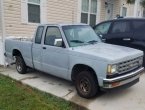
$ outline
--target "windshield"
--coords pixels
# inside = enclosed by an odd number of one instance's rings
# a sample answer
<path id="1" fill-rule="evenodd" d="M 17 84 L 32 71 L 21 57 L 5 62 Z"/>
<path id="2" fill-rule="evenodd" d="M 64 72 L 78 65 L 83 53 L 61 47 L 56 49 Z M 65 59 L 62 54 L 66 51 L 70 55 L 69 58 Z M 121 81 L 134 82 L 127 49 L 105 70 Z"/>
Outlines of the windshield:
<path id="1" fill-rule="evenodd" d="M 62 28 L 66 37 L 70 47 L 74 47 L 86 45 L 93 44 L 99 42 L 101 42 L 100 38 L 99 38 L 91 27 L 86 25 L 72 25 L 68 26 L 63 26 Z"/>

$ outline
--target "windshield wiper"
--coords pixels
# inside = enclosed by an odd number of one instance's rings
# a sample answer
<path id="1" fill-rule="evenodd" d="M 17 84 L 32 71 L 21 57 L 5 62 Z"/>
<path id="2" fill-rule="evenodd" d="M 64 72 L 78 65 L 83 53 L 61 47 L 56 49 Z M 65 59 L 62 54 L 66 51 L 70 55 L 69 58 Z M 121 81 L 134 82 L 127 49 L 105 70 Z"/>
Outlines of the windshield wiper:
<path id="1" fill-rule="evenodd" d="M 92 40 L 90 41 L 86 42 L 92 44 L 99 42 L 96 40 Z"/>
<path id="2" fill-rule="evenodd" d="M 77 40 L 72 40 L 69 42 L 80 43 L 85 43 L 83 41 Z"/>

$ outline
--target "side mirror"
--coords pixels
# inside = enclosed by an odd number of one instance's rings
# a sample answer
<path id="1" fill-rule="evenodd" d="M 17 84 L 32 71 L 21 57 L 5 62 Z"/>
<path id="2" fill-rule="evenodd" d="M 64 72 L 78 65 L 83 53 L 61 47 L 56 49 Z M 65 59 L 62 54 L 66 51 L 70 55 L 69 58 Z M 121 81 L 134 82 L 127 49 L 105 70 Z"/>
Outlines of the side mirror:
<path id="1" fill-rule="evenodd" d="M 101 35 L 101 38 L 102 42 L 105 42 L 106 40 L 105 36 L 103 35 Z"/>
<path id="2" fill-rule="evenodd" d="M 55 39 L 54 45 L 58 47 L 61 47 L 62 45 L 62 39 Z"/>
<path id="3" fill-rule="evenodd" d="M 103 36 L 102 34 L 98 34 L 98 35 L 102 40 Z"/>
<path id="4" fill-rule="evenodd" d="M 65 47 L 64 43 L 62 39 L 55 39 L 54 45 L 58 47 L 62 47 L 65 48 Z"/>

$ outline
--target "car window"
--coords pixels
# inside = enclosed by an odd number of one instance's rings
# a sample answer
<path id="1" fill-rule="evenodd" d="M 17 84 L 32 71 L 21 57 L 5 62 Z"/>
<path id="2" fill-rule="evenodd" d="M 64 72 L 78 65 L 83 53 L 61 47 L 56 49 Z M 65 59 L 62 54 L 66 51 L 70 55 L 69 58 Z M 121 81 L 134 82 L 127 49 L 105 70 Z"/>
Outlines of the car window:
<path id="1" fill-rule="evenodd" d="M 114 22 L 111 32 L 112 33 L 116 33 L 129 32 L 130 30 L 129 22 L 125 21 L 120 21 L 118 22 Z"/>
<path id="2" fill-rule="evenodd" d="M 133 21 L 133 26 L 135 31 L 142 32 L 144 32 L 145 26 L 145 21 L 141 20 L 142 21 Z"/>
<path id="3" fill-rule="evenodd" d="M 70 47 L 74 47 L 88 45 L 92 45 L 92 43 L 97 43 L 102 41 L 100 39 L 91 27 L 87 25 L 70 25 L 68 26 L 62 26 L 62 29 L 64 33 Z"/>
<path id="4" fill-rule="evenodd" d="M 54 46 L 61 47 L 62 45 L 62 39 L 60 31 L 58 27 L 48 27 L 46 31 L 46 33 L 44 43 L 46 45 Z"/>
<path id="5" fill-rule="evenodd" d="M 43 26 L 39 26 L 36 33 L 35 40 L 36 45 L 37 44 L 41 44 L 41 41 L 44 28 Z"/>
<path id="6" fill-rule="evenodd" d="M 110 26 L 111 24 L 111 22 L 105 22 L 107 23 L 103 23 L 99 25 L 94 29 L 97 34 L 107 34 Z"/>

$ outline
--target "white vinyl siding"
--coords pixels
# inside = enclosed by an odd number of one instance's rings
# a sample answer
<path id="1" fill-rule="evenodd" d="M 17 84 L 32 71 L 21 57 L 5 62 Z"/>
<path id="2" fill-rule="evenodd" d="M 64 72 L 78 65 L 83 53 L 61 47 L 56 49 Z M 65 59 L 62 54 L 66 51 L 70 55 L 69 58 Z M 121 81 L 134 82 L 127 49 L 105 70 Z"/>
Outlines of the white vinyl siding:
<path id="1" fill-rule="evenodd" d="M 40 19 L 42 24 L 47 23 L 48 23 L 47 16 L 47 0 L 41 0 L 40 5 L 41 6 L 40 9 L 41 19 Z"/>
<path id="2" fill-rule="evenodd" d="M 32 37 L 35 32 L 36 27 L 37 25 L 33 23 L 34 24 L 27 24 L 27 20 L 26 22 L 22 22 L 22 19 L 21 6 L 22 8 L 21 3 L 22 3 L 21 0 L 4 0 L 4 9 L 5 15 L 4 17 L 5 21 L 5 25 L 6 35 L 9 36 L 14 36 L 18 37 L 16 36 Z"/>
<path id="3" fill-rule="evenodd" d="M 77 21 L 77 12 L 78 0 L 47 0 L 47 15 L 48 23 L 73 23 Z"/>
<path id="4" fill-rule="evenodd" d="M 115 18 L 117 14 L 120 14 L 121 2 L 121 0 L 113 0 L 112 5 L 113 3 L 113 14 L 112 18 Z M 101 6 L 100 4 L 100 12 L 101 10 L 100 15 L 100 22 L 105 20 L 106 15 L 105 17 L 106 12 L 106 8 L 104 0 L 100 0 L 101 4 L 100 2 Z"/>
<path id="5" fill-rule="evenodd" d="M 47 5 L 47 0 L 21 0 L 21 19 L 22 23 L 46 23 L 47 21 L 47 17 L 46 19 L 47 15 L 47 8 L 46 3 Z"/>
<path id="6" fill-rule="evenodd" d="M 1 41 L 2 33 L 2 24 L 1 26 L 2 20 L 2 11 L 1 7 L 2 9 L 1 4 L 1 0 L 0 2 L 0 39 Z"/>
<path id="7" fill-rule="evenodd" d="M 33 37 L 34 32 L 35 34 L 36 26 L 39 24 L 35 23 L 28 23 L 28 14 L 25 7 L 27 7 L 27 3 L 26 0 L 4 0 L 5 14 L 5 18 L 6 30 L 7 36 L 15 36 Z M 78 0 L 41 0 L 41 23 L 72 23 L 77 22 L 77 16 L 78 4 Z"/>
<path id="8" fill-rule="evenodd" d="M 77 21 L 77 9 L 78 3 L 77 5 L 77 0 L 60 0 L 62 1 L 58 0 L 41 0 L 40 3 L 41 7 L 40 8 L 41 19 L 41 23 L 73 23 Z M 24 19 L 26 24 L 28 21 L 28 12 L 25 7 L 27 7 L 26 3 L 27 5 L 27 0 L 23 0 L 26 1 L 24 4 L 23 2 L 24 8 L 24 10 L 22 10 L 22 19 Z"/>
<path id="9" fill-rule="evenodd" d="M 27 23 L 28 22 L 28 18 L 27 5 L 27 0 L 21 0 L 21 22 L 23 23 Z"/>
<path id="10" fill-rule="evenodd" d="M 79 22 L 81 21 L 81 17 L 82 7 L 81 9 L 82 4 L 82 0 L 40 0 L 40 3 L 41 23 L 72 23 Z M 28 13 L 27 8 L 28 10 L 27 4 L 27 0 L 3 0 L 4 2 L 4 15 L 6 34 L 8 36 L 22 36 L 33 37 L 33 35 L 35 32 L 36 26 L 39 24 L 35 23 L 28 23 Z M 113 14 L 113 19 L 117 14 L 121 14 L 121 7 L 127 7 L 127 16 L 133 16 L 134 11 L 134 5 L 130 5 L 126 4 L 125 0 L 114 0 L 113 5 L 114 3 Z M 100 22 L 105 20 L 105 0 L 98 0 L 97 1 L 97 13 L 95 13 L 95 8 L 91 8 L 89 9 L 93 11 L 89 11 L 92 12 L 97 15 L 96 16 L 97 22 Z M 121 4 L 121 1 L 123 1 L 125 2 Z M 89 25 L 90 22 L 87 20 Z M 82 10 L 86 11 L 85 9 Z M 37 0 L 36 0 L 36 4 L 37 2 Z M 108 0 L 106 0 L 106 1 L 110 1 Z M 90 19 L 90 17 L 87 18 Z M 31 0 L 33 1 L 35 0 Z M 1 32 L 1 28 L 0 30 Z"/>
<path id="11" fill-rule="evenodd" d="M 126 16 L 131 17 L 135 16 L 134 15 L 134 6 L 136 5 L 132 4 L 128 4 L 127 5 L 126 0 L 122 0 L 120 3 L 121 10 L 120 11 L 120 15 L 123 16 L 123 7 L 125 7 L 127 9 Z"/>
<path id="12" fill-rule="evenodd" d="M 120 15 L 121 5 L 120 7 L 121 1 L 122 0 L 114 0 L 114 5 L 113 14 L 113 18 L 116 18 L 117 15 Z"/>

